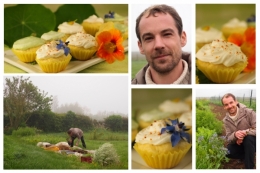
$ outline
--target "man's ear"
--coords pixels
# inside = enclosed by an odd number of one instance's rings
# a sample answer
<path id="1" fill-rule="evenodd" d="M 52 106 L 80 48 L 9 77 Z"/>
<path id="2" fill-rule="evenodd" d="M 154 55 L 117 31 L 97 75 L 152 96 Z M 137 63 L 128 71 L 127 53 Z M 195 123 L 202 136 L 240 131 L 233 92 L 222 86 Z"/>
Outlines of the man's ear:
<path id="1" fill-rule="evenodd" d="M 186 33 L 184 30 L 181 35 L 181 46 L 184 47 L 185 46 L 187 42 Z"/>
<path id="2" fill-rule="evenodd" d="M 142 47 L 142 43 L 139 41 L 138 40 L 138 45 L 140 53 L 143 54 L 144 54 L 144 51 Z"/>

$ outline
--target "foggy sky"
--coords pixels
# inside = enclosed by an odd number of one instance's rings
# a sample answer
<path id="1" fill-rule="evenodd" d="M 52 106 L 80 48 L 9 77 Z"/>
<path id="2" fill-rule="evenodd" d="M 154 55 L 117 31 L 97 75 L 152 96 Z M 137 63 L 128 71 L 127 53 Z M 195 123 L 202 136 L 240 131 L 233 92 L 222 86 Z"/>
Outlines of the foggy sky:
<path id="1" fill-rule="evenodd" d="M 62 104 L 78 103 L 82 107 L 87 107 L 90 111 L 91 114 L 95 114 L 98 112 L 104 112 L 104 111 L 117 113 L 128 114 L 128 80 L 127 76 L 82 76 L 76 75 L 78 76 L 24 76 L 24 78 L 29 77 L 33 84 L 38 87 L 41 91 L 48 92 L 48 96 L 58 96 L 59 107 Z"/>

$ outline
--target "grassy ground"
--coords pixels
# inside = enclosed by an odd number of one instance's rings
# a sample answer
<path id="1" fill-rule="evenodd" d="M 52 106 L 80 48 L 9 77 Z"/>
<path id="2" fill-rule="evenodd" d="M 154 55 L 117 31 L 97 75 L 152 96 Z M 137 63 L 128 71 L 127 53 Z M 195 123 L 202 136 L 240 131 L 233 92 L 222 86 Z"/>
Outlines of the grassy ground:
<path id="1" fill-rule="evenodd" d="M 137 72 L 148 63 L 147 62 L 144 58 L 144 60 L 132 60 L 132 78 L 134 78 Z"/>
<path id="2" fill-rule="evenodd" d="M 102 166 L 96 163 L 90 163 L 80 161 L 80 157 L 64 155 L 57 153 L 53 151 L 47 151 L 42 148 L 36 146 L 37 143 L 41 141 L 44 142 L 49 142 L 53 144 L 63 141 L 66 141 L 65 134 L 63 133 L 57 133 L 53 134 L 39 134 L 34 136 L 18 137 L 11 135 L 4 135 L 4 169 L 128 169 L 128 137 L 127 133 L 113 133 L 113 138 L 108 138 L 111 134 L 100 135 L 104 137 L 94 140 L 90 139 L 93 134 L 91 133 L 85 136 L 85 140 L 88 150 L 94 150 L 98 149 L 101 145 L 108 142 L 112 144 L 115 148 L 120 158 L 120 163 L 116 165 Z M 80 142 L 79 147 L 82 147 Z"/>

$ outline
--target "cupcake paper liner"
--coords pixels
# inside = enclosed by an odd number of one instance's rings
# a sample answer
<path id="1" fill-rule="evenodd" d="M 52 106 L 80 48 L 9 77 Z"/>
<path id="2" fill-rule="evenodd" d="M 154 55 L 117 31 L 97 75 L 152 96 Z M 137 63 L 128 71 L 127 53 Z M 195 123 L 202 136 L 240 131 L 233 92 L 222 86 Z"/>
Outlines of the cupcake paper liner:
<path id="1" fill-rule="evenodd" d="M 96 36 L 95 35 L 98 31 L 100 27 L 102 24 L 103 23 L 95 23 L 83 22 L 82 25 L 84 29 L 87 34 L 91 34 L 92 36 Z"/>
<path id="2" fill-rule="evenodd" d="M 69 46 L 71 55 L 76 59 L 79 60 L 84 61 L 88 60 L 93 57 L 93 56 L 97 50 L 97 48 L 95 47 L 89 48 L 87 49 L 74 46 L 70 45 Z"/>
<path id="3" fill-rule="evenodd" d="M 146 163 L 149 166 L 156 169 L 169 169 L 174 167 L 178 165 L 183 158 L 187 153 L 191 147 L 191 144 L 188 143 L 180 149 L 173 150 L 168 152 L 159 153 L 146 151 L 141 149 L 140 149 L 139 145 L 143 145 L 141 144 L 136 143 L 134 146 L 134 148 L 137 152 L 142 158 Z"/>
<path id="4" fill-rule="evenodd" d="M 57 58 L 40 59 L 36 58 L 36 61 L 42 70 L 43 71 L 47 73 L 57 73 L 63 71 L 67 66 L 71 59 L 71 55 L 69 54 L 70 55 L 66 56 L 65 55 L 61 57 Z"/>
<path id="5" fill-rule="evenodd" d="M 35 61 L 36 57 L 36 52 L 39 47 L 34 47 L 36 48 L 31 48 L 27 50 L 20 50 L 14 49 L 12 48 L 13 53 L 17 56 L 20 61 L 27 63 L 27 62 L 31 62 Z"/>
<path id="6" fill-rule="evenodd" d="M 208 62 L 204 62 L 198 59 L 196 59 L 196 63 L 197 67 L 207 78 L 216 83 L 229 83 L 235 80 L 235 79 L 243 70 L 247 65 L 247 62 L 240 62 L 232 66 L 228 67 L 227 67 L 222 64 L 212 64 Z"/>

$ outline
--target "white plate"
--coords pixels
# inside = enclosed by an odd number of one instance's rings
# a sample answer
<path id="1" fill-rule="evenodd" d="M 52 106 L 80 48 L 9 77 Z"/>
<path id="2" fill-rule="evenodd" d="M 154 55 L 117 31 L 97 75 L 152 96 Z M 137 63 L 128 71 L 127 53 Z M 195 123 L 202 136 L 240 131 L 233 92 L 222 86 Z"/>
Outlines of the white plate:
<path id="1" fill-rule="evenodd" d="M 242 73 L 238 75 L 238 77 L 230 84 L 254 84 L 256 83 L 255 78 L 255 70 L 249 73 Z"/>
<path id="2" fill-rule="evenodd" d="M 13 50 L 8 50 L 4 52 L 4 61 L 25 71 L 29 73 L 46 73 L 42 71 L 38 64 L 33 64 L 21 62 L 18 58 L 12 51 Z M 70 61 L 65 70 L 64 70 L 58 73 L 75 73 L 85 69 L 89 67 L 104 61 L 105 60 L 98 57 L 94 56 L 93 55 L 92 59 L 85 61 L 78 61 L 76 60 Z M 127 45 L 124 49 L 125 53 L 126 52 L 128 51 L 128 47 Z"/>
<path id="3" fill-rule="evenodd" d="M 150 167 L 149 167 L 136 151 L 133 148 L 132 151 L 132 169 L 154 169 Z M 177 166 L 171 169 L 192 169 L 192 148 L 190 148 L 190 150 L 188 152 Z"/>

